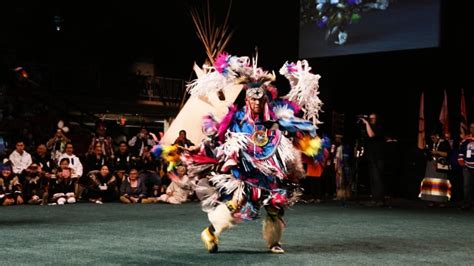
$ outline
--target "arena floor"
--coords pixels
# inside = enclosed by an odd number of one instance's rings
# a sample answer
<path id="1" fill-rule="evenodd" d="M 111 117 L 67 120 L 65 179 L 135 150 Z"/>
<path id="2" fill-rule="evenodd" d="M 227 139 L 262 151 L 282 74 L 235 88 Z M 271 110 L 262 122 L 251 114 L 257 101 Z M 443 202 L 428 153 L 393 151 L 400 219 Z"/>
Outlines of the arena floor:
<path id="1" fill-rule="evenodd" d="M 269 254 L 261 237 L 261 220 L 242 224 L 221 236 L 218 254 L 207 254 L 198 235 L 207 224 L 206 216 L 201 212 L 197 203 L 190 203 L 179 206 L 161 204 L 132 206 L 115 203 L 100 205 L 80 203 L 67 206 L 26 206 L 0 207 L 0 233 L 2 244 L 0 251 L 0 265 L 35 264 L 58 264 L 62 265 L 81 264 L 95 265 L 114 264 L 140 265 L 144 264 L 157 265 L 196 264 L 235 265 L 257 264 L 262 265 L 329 265 L 366 264 L 379 265 L 394 264 L 401 265 L 426 263 L 447 264 L 474 264 L 474 211 L 462 212 L 457 209 L 432 209 L 416 207 L 373 208 L 353 205 L 343 208 L 334 203 L 324 204 L 299 204 L 288 211 L 286 216 L 288 225 L 283 242 L 286 254 L 281 255 Z"/>

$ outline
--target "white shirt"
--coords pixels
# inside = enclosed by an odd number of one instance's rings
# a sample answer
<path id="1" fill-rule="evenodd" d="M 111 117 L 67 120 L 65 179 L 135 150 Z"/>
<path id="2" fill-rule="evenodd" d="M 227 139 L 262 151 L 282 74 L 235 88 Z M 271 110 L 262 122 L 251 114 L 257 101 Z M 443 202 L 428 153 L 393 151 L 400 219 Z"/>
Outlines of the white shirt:
<path id="1" fill-rule="evenodd" d="M 61 155 L 58 161 L 58 165 L 60 163 L 63 158 L 65 158 L 69 159 L 69 166 L 72 170 L 72 177 L 81 177 L 83 173 L 83 167 L 81 163 L 79 158 L 73 154 L 71 156 L 65 153 Z"/>
<path id="2" fill-rule="evenodd" d="M 193 190 L 194 185 L 187 175 L 185 175 L 179 179 L 173 180 L 166 190 L 167 193 L 173 193 L 172 196 L 177 200 L 183 203 L 186 202 L 187 199 L 189 195 Z"/>
<path id="3" fill-rule="evenodd" d="M 13 173 L 18 174 L 19 174 L 29 166 L 32 164 L 32 160 L 31 156 L 28 152 L 24 151 L 21 155 L 15 150 L 10 154 L 9 159 L 13 165 Z"/>

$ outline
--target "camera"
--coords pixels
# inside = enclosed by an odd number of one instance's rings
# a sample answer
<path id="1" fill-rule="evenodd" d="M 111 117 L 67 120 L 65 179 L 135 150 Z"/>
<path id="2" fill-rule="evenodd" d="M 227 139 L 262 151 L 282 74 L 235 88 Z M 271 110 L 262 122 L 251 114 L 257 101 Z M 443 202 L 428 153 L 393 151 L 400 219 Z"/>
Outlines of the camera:
<path id="1" fill-rule="evenodd" d="M 356 124 L 361 124 L 363 123 L 362 119 L 366 119 L 366 121 L 369 117 L 368 115 L 360 114 L 356 116 L 357 118 Z"/>

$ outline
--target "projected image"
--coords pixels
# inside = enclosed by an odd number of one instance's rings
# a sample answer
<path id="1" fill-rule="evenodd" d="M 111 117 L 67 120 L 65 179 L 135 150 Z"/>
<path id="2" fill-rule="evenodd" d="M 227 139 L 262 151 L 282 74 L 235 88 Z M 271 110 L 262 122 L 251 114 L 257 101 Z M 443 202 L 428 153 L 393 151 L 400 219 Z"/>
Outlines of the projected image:
<path id="1" fill-rule="evenodd" d="M 434 47 L 439 46 L 439 32 L 440 0 L 300 0 L 300 19 L 299 52 L 301 58 L 320 57 L 364 53 Z"/>

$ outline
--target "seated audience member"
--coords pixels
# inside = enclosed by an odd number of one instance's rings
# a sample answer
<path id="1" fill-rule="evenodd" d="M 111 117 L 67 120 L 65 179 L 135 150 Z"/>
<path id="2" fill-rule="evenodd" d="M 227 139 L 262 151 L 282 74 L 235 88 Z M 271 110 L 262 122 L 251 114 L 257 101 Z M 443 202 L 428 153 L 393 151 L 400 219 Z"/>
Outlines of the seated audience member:
<path id="1" fill-rule="evenodd" d="M 70 168 L 66 168 L 62 169 L 60 168 L 57 173 L 55 177 L 50 180 L 49 185 L 49 189 L 48 194 L 50 198 L 50 202 L 54 205 L 58 204 L 59 205 L 63 205 L 67 203 L 71 204 L 76 202 L 75 185 L 74 181 L 72 178 L 72 172 Z"/>
<path id="2" fill-rule="evenodd" d="M 159 174 L 160 166 L 159 160 L 155 160 L 152 155 L 150 146 L 147 146 L 145 149 L 140 162 L 141 170 L 139 174 L 139 178 L 144 182 L 147 189 L 147 195 L 151 197 L 155 197 L 159 196 L 160 188 L 160 183 L 161 179 Z"/>
<path id="3" fill-rule="evenodd" d="M 177 166 L 177 174 L 170 172 L 169 174 L 172 181 L 168 187 L 165 194 L 161 195 L 157 200 L 159 202 L 166 202 L 172 204 L 179 204 L 183 203 L 187 201 L 189 195 L 193 194 L 193 189 L 195 185 L 188 177 L 186 174 L 186 168 L 183 166 Z"/>
<path id="4" fill-rule="evenodd" d="M 68 143 L 66 144 L 65 153 L 59 158 L 59 162 L 61 162 L 65 158 L 69 160 L 69 166 L 68 166 L 71 170 L 71 177 L 74 183 L 75 191 L 74 191 L 77 197 L 80 198 L 82 194 L 83 187 L 80 185 L 79 181 L 83 175 L 83 166 L 80 160 L 77 156 L 73 154 L 74 150 L 73 144 L 72 143 Z"/>
<path id="5" fill-rule="evenodd" d="M 107 159 L 103 153 L 102 146 L 98 143 L 93 151 L 93 152 L 87 155 L 85 165 L 86 173 L 97 170 L 100 170 L 101 166 L 105 165 L 107 163 Z"/>
<path id="6" fill-rule="evenodd" d="M 89 147 L 89 154 L 93 154 L 95 152 L 97 145 L 101 147 L 103 153 L 107 160 L 115 158 L 114 157 L 114 155 L 113 142 L 111 137 L 106 135 L 106 128 L 104 123 L 99 121 L 96 125 L 96 132 L 92 139 L 91 143 Z"/>
<path id="7" fill-rule="evenodd" d="M 193 146 L 195 146 L 188 138 L 187 140 L 187 134 L 185 130 L 181 130 L 180 129 L 178 138 L 175 140 L 174 145 L 177 145 L 181 147 L 181 148 L 185 148 L 185 149 L 189 148 Z"/>
<path id="8" fill-rule="evenodd" d="M 32 161 L 40 167 L 42 172 L 46 174 L 50 174 L 55 167 L 56 166 L 54 160 L 52 160 L 50 155 L 47 152 L 47 148 L 44 144 L 40 144 L 39 146 L 38 144 L 36 151 L 32 156 Z"/>
<path id="9" fill-rule="evenodd" d="M 71 143 L 66 143 L 65 153 L 61 155 L 58 161 L 60 162 L 65 158 L 69 160 L 69 167 L 72 171 L 71 175 L 73 179 L 79 179 L 83 174 L 83 166 L 80 160 L 77 156 L 73 154 L 74 150 L 73 144 Z"/>
<path id="10" fill-rule="evenodd" d="M 153 203 L 155 199 L 150 199 L 146 198 L 146 188 L 144 182 L 138 178 L 138 171 L 135 169 L 131 169 L 128 177 L 123 180 L 120 190 L 120 202 L 129 204 L 140 203 Z"/>
<path id="11" fill-rule="evenodd" d="M 16 142 L 16 149 L 10 154 L 9 159 L 12 165 L 12 169 L 14 174 L 19 175 L 30 165 L 32 164 L 32 159 L 30 154 L 24 150 L 25 148 L 24 142 L 20 140 Z"/>
<path id="12" fill-rule="evenodd" d="M 70 143 L 70 139 L 65 136 L 65 132 L 60 128 L 58 128 L 55 134 L 52 138 L 47 141 L 46 146 L 51 152 L 51 158 L 56 161 L 54 162 L 59 162 L 59 159 L 64 152 L 65 154 L 65 151 L 67 143 Z"/>
<path id="13" fill-rule="evenodd" d="M 42 172 L 40 167 L 34 163 L 27 168 L 23 188 L 24 186 L 24 197 L 28 204 L 42 204 L 43 200 L 47 201 L 47 197 L 48 195 L 46 190 L 47 186 L 47 179 Z"/>
<path id="14" fill-rule="evenodd" d="M 57 169 L 54 170 L 57 172 L 63 169 L 69 169 L 70 162 L 68 158 L 64 158 L 60 160 L 59 164 Z"/>
<path id="15" fill-rule="evenodd" d="M 20 205 L 24 203 L 22 188 L 21 184 L 17 175 L 14 175 L 12 169 L 11 165 L 7 162 L 0 167 L 0 204 L 4 206 L 15 205 L 15 204 Z"/>
<path id="16" fill-rule="evenodd" d="M 119 187 L 125 175 L 125 173 L 129 172 L 131 168 L 131 163 L 132 163 L 130 154 L 129 152 L 127 143 L 125 141 L 121 141 L 123 142 L 120 142 L 118 150 L 115 154 L 115 156 L 113 160 L 113 166 L 117 179 L 117 183 Z"/>
<path id="17" fill-rule="evenodd" d="M 89 185 L 90 183 L 88 192 L 90 201 L 98 204 L 102 204 L 104 202 L 108 202 L 113 201 L 116 197 L 117 193 L 116 178 L 110 171 L 108 165 L 103 165 L 99 171 L 93 171 L 89 173 L 89 179 L 90 177 Z"/>
<path id="18" fill-rule="evenodd" d="M 146 128 L 141 128 L 140 132 L 135 136 L 131 139 L 130 139 L 128 143 L 130 147 L 130 152 L 132 156 L 132 159 L 139 160 L 140 160 L 141 156 L 142 156 L 146 146 L 153 146 L 157 143 L 156 142 L 153 137 L 148 131 Z"/>

